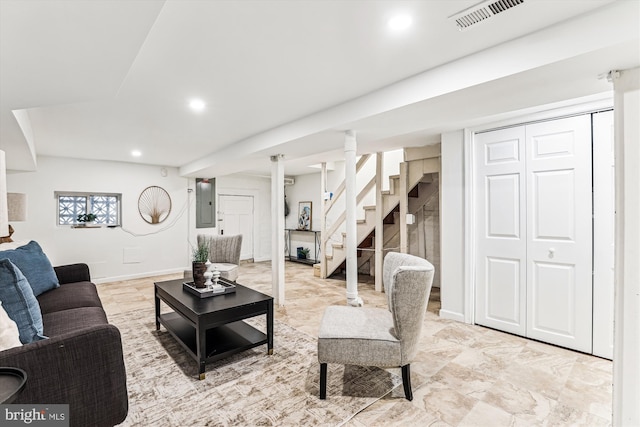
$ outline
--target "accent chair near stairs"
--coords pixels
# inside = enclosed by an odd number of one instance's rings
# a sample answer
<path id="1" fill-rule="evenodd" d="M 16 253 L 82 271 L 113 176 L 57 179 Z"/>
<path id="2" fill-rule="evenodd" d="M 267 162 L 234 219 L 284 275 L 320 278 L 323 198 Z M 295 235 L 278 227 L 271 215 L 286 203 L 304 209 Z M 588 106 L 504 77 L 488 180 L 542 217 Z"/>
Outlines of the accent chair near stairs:
<path id="1" fill-rule="evenodd" d="M 206 242 L 209 247 L 209 260 L 221 274 L 222 277 L 235 282 L 238 277 L 238 267 L 240 260 L 242 241 L 243 236 L 241 234 L 235 235 L 215 235 L 197 234 L 197 241 L 198 245 Z M 192 270 L 184 270 L 184 279 L 192 279 Z"/>
<path id="2" fill-rule="evenodd" d="M 384 368 L 401 367 L 405 396 L 408 401 L 413 398 L 410 380 L 410 364 L 416 355 L 434 275 L 434 267 L 427 260 L 411 255 L 391 252 L 385 256 L 383 270 L 383 282 L 388 301 L 388 309 L 368 307 L 334 306 L 327 307 L 322 318 L 318 339 L 318 358 L 320 365 L 320 399 L 326 399 L 327 363 L 335 363 L 347 365 L 372 366 Z"/>

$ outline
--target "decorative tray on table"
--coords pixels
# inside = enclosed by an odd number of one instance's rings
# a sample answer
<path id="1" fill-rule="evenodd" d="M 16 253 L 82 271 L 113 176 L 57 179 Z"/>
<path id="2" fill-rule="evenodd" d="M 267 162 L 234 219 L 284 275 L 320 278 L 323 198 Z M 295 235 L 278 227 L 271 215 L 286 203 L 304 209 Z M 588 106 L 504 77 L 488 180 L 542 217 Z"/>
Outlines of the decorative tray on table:
<path id="1" fill-rule="evenodd" d="M 205 298 L 213 296 L 227 294 L 236 292 L 236 286 L 230 282 L 219 280 L 217 283 L 223 287 L 220 289 L 213 289 L 208 287 L 200 288 L 196 288 L 193 281 L 187 282 L 183 282 L 183 289 L 201 298 Z"/>

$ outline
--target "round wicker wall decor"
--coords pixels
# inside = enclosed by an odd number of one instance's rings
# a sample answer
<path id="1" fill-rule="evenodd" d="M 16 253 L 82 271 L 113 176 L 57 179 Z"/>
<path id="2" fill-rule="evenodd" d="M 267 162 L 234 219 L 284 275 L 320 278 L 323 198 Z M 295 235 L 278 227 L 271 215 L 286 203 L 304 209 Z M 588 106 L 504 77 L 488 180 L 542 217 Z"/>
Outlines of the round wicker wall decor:
<path id="1" fill-rule="evenodd" d="M 141 216 L 148 224 L 158 224 L 163 222 L 170 214 L 172 205 L 171 203 L 171 199 L 167 191 L 160 187 L 156 186 L 149 186 L 140 194 L 138 202 L 138 209 Z"/>

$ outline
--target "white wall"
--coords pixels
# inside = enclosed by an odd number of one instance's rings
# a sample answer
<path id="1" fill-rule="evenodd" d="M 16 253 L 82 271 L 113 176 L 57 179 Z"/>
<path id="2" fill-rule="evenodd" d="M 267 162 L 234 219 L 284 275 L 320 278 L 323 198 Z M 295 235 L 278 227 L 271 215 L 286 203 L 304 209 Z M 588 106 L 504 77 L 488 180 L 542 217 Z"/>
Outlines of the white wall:
<path id="1" fill-rule="evenodd" d="M 311 230 L 320 230 L 320 217 L 321 213 L 320 204 L 321 204 L 320 195 L 321 189 L 320 185 L 321 173 L 308 174 L 295 176 L 295 184 L 285 186 L 285 192 L 286 198 L 290 211 L 289 215 L 285 218 L 285 228 L 290 229 L 297 229 L 298 207 L 299 202 L 308 201 L 312 202 Z M 329 171 L 329 176 L 333 173 Z"/>
<path id="2" fill-rule="evenodd" d="M 640 269 L 638 261 L 640 257 L 640 175 L 638 167 L 640 160 L 640 125 L 638 121 L 640 114 L 640 68 L 621 71 L 619 77 L 614 78 L 615 102 L 616 205 L 615 288 L 615 324 L 613 374 L 613 426 L 640 426 L 640 368 L 638 364 L 640 357 Z"/>
<path id="3" fill-rule="evenodd" d="M 465 240 L 464 235 L 465 229 L 464 206 L 465 195 L 464 150 L 464 132 L 461 130 L 443 134 L 441 144 L 441 167 L 440 216 L 441 226 L 440 230 L 441 242 L 440 252 L 441 262 L 441 274 L 440 278 L 441 294 L 441 304 L 440 317 L 464 321 L 465 305 Z"/>
<path id="4" fill-rule="evenodd" d="M 189 180 L 179 176 L 176 168 L 166 168 L 169 174 L 165 177 L 161 176 L 160 167 L 117 162 L 93 161 L 48 157 L 38 157 L 38 170 L 33 172 L 9 173 L 6 178 L 9 192 L 26 193 L 28 198 L 28 211 L 27 222 L 14 222 L 14 240 L 19 241 L 37 240 L 54 265 L 81 262 L 89 264 L 93 281 L 100 282 L 118 280 L 181 271 L 190 263 L 188 242 L 189 212 L 193 210 L 195 195 L 189 196 L 187 192 Z M 57 204 L 54 195 L 56 191 L 105 192 L 122 194 L 122 227 L 111 229 L 103 228 L 77 229 L 57 225 Z M 148 224 L 139 216 L 137 204 L 140 193 L 147 187 L 153 185 L 160 186 L 168 192 L 172 200 L 172 210 L 167 220 L 157 225 Z M 123 230 L 128 230 L 140 236 L 131 235 Z M 131 254 L 126 261 L 125 252 Z"/>
<path id="5" fill-rule="evenodd" d="M 14 241 L 37 240 L 54 265 L 81 262 L 89 264 L 93 280 L 97 283 L 176 272 L 181 272 L 190 265 L 191 248 L 198 233 L 218 234 L 217 228 L 195 228 L 195 191 L 188 193 L 187 188 L 195 189 L 195 180 L 178 176 L 178 168 L 167 168 L 168 177 L 161 177 L 160 167 L 118 162 L 93 161 L 39 156 L 37 172 L 9 173 L 7 177 L 8 191 L 28 194 L 28 221 L 12 223 L 15 230 Z M 78 229 L 56 225 L 56 208 L 55 191 L 80 191 L 122 193 L 122 228 Z M 216 194 L 252 195 L 254 199 L 254 261 L 270 260 L 271 228 L 271 200 L 270 179 L 243 175 L 230 175 L 216 179 Z M 149 225 L 138 214 L 137 203 L 140 192 L 150 185 L 157 185 L 168 191 L 172 200 L 172 212 L 165 222 L 158 225 Z M 134 254 L 128 261 L 140 254 L 140 262 L 125 262 L 125 252 Z M 141 235 L 135 237 L 124 230 Z"/>
<path id="6" fill-rule="evenodd" d="M 285 229 L 298 229 L 298 222 L 297 224 L 299 202 L 312 201 L 311 230 L 320 230 L 321 218 L 321 202 L 320 198 L 321 192 L 321 173 L 308 174 L 295 176 L 295 185 L 285 186 L 285 192 L 286 198 L 290 211 L 289 215 L 285 218 Z M 296 247 L 304 247 L 309 249 L 311 258 L 315 257 L 314 250 L 314 233 L 309 233 L 293 232 L 291 235 L 291 255 L 296 257 Z M 327 181 L 329 181 L 331 176 L 336 174 L 332 170 L 328 175 Z M 286 240 L 285 245 L 290 243 Z M 318 260 L 320 255 L 318 252 Z"/>

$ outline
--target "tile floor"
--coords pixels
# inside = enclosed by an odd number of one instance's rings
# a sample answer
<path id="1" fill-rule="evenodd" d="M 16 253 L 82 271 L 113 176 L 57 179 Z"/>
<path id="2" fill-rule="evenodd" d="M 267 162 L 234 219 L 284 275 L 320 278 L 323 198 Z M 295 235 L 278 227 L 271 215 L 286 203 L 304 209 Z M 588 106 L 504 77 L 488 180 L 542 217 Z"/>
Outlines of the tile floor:
<path id="1" fill-rule="evenodd" d="M 440 304 L 438 289 L 434 288 L 425 321 L 420 351 L 411 366 L 414 400 L 407 402 L 400 387 L 354 417 L 347 425 L 351 427 L 383 426 L 563 426 L 568 425 L 611 426 L 612 365 L 610 361 L 485 328 L 442 319 L 437 316 Z M 325 306 L 345 304 L 345 281 L 332 279 L 324 280 L 314 277 L 311 266 L 286 262 L 285 306 L 276 309 L 275 318 L 315 337 Z M 181 277 L 176 274 L 97 285 L 107 314 L 153 307 L 153 282 Z M 240 283 L 265 293 L 271 294 L 271 271 L 268 263 L 243 263 L 240 267 Z M 386 307 L 385 295 L 374 291 L 373 283 L 360 283 L 359 293 L 366 305 Z"/>

